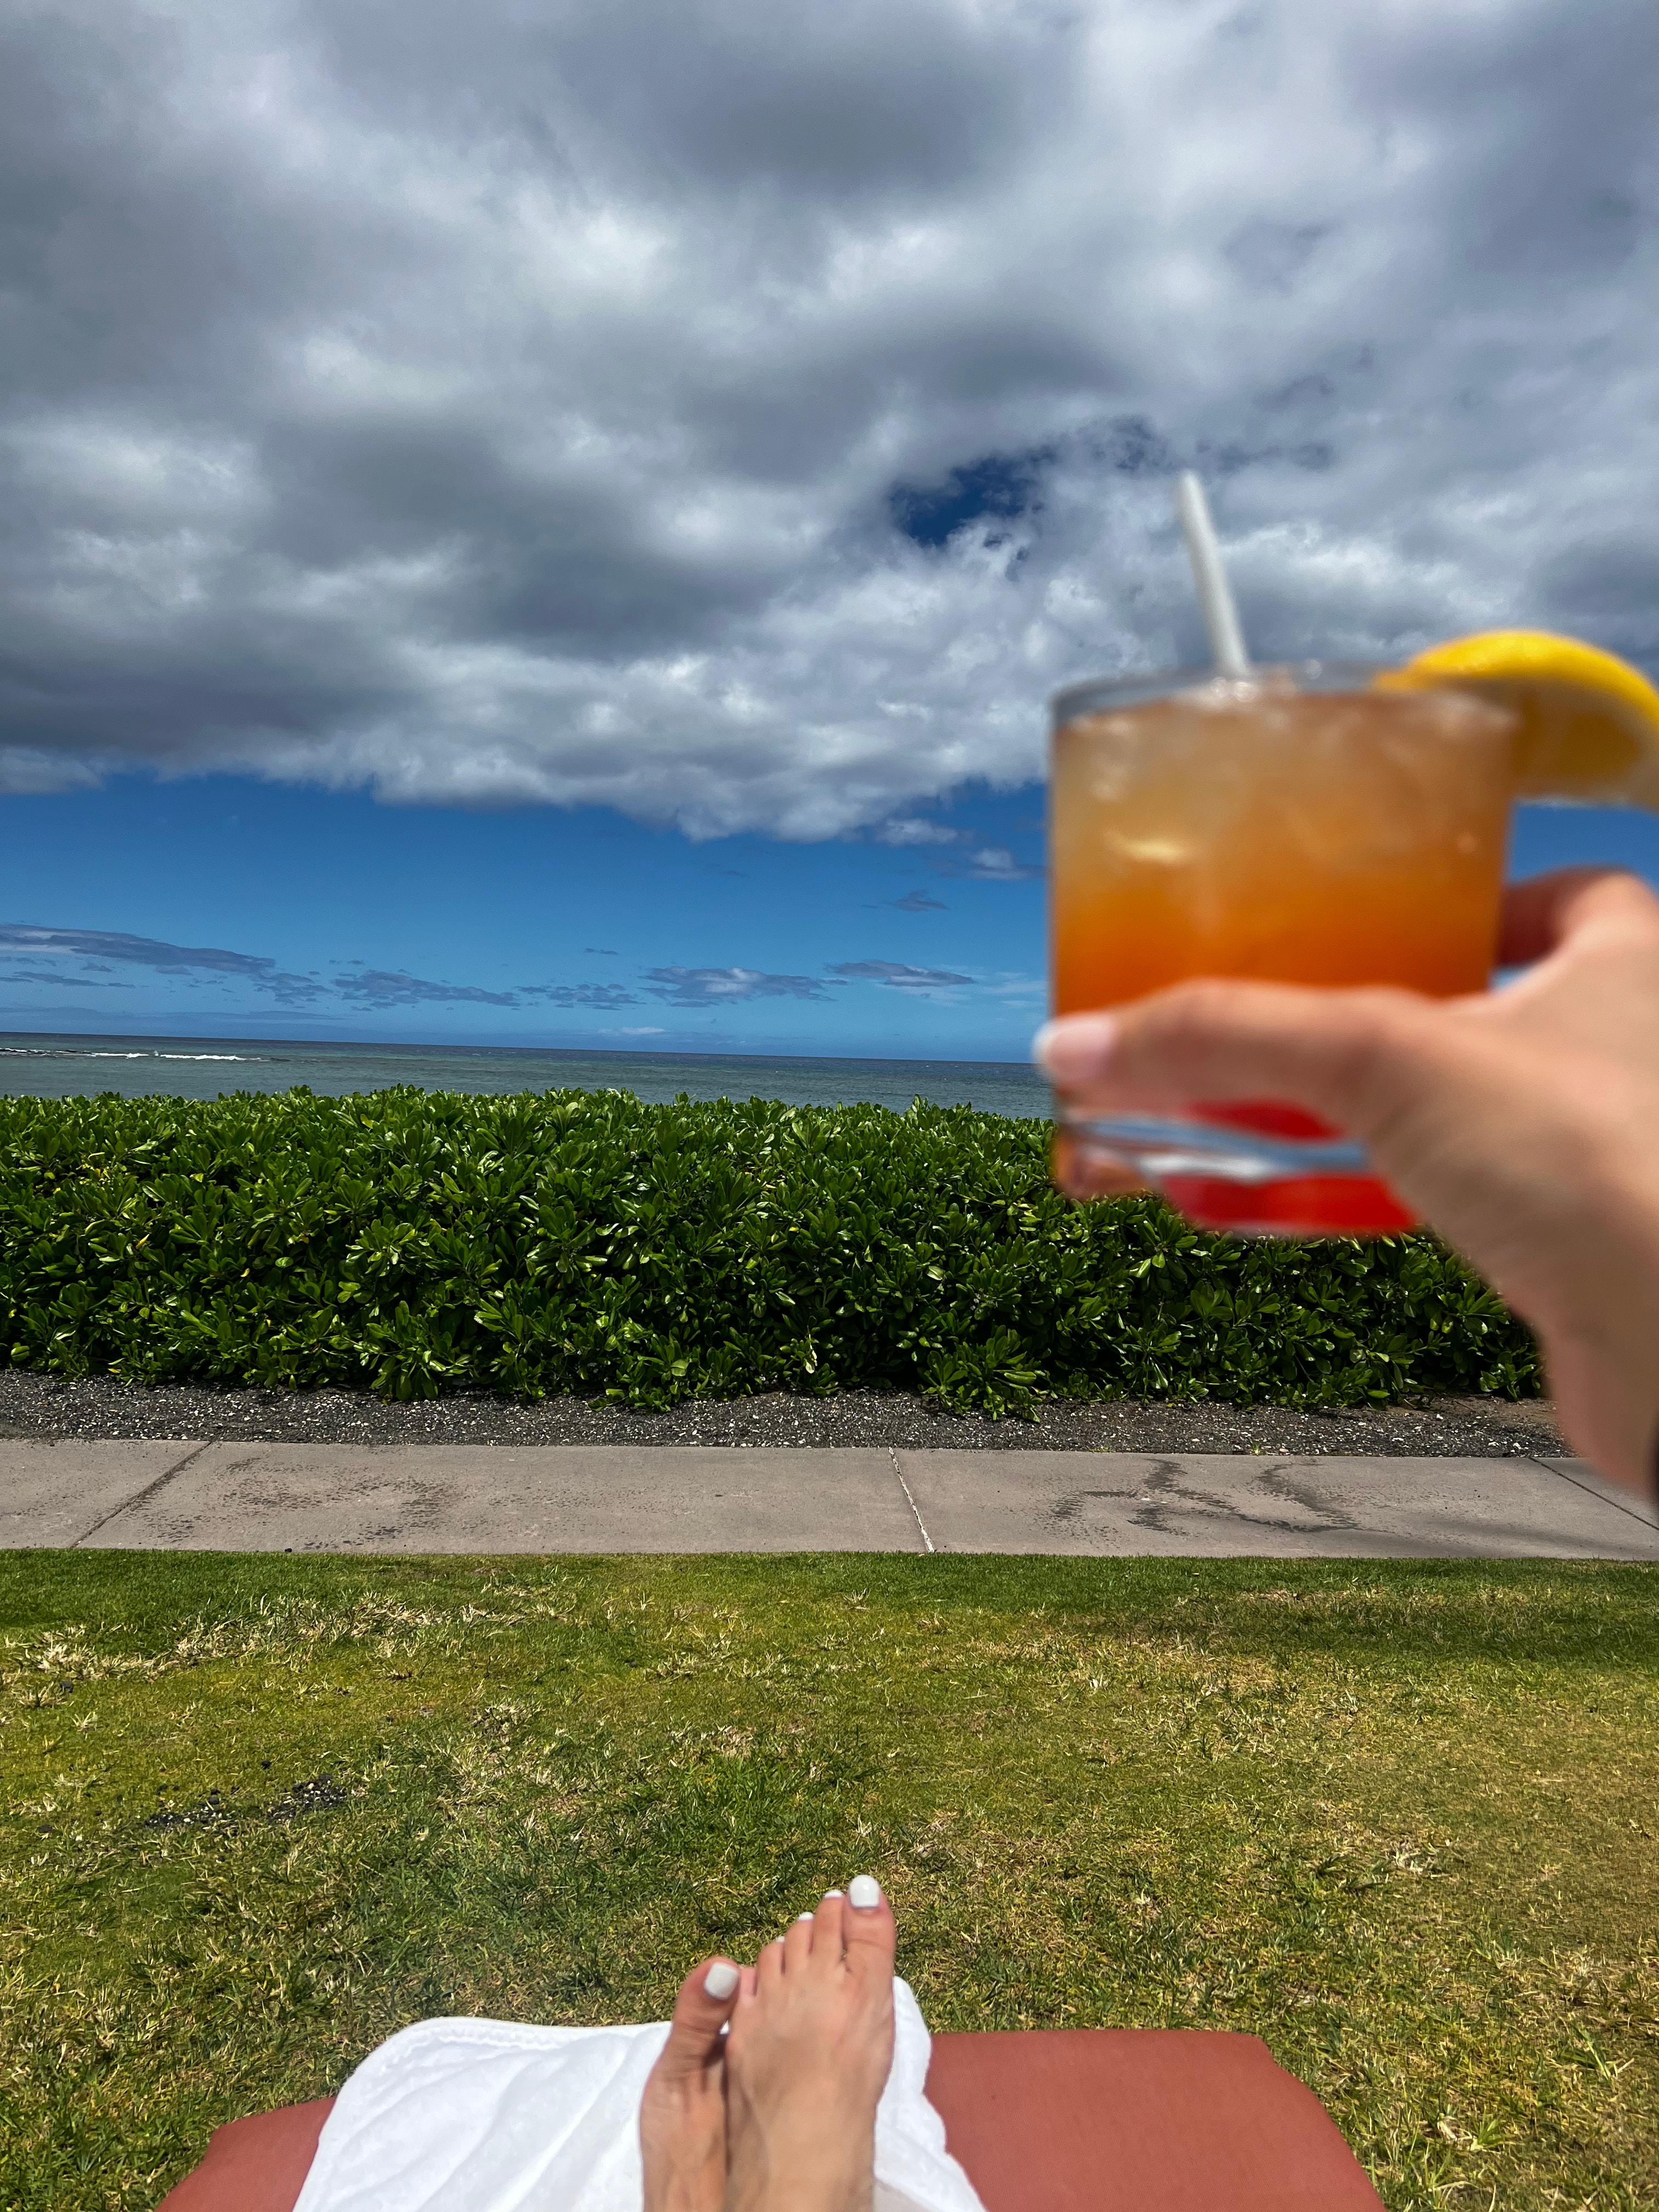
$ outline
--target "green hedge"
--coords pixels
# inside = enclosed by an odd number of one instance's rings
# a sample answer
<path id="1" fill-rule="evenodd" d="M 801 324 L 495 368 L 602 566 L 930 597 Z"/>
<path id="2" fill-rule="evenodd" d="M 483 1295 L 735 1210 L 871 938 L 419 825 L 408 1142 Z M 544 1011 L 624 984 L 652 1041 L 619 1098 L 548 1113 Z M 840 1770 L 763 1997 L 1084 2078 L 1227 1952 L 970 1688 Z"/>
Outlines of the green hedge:
<path id="1" fill-rule="evenodd" d="M 1048 1186 L 1044 1127 L 961 1109 L 794 1108 L 759 1101 L 646 1106 L 624 1092 L 478 1097 L 404 1089 L 349 1097 L 241 1095 L 208 1103 L 159 1099 L 0 1100 L 0 1328 L 12 1363 L 40 1371 L 272 1386 L 364 1386 L 397 1398 L 469 1389 L 607 1396 L 643 1407 L 769 1389 L 916 1389 L 957 1405 L 1026 1411 L 1036 1395 L 1188 1397 L 1338 1405 L 1434 1389 L 1527 1393 L 1538 1387 L 1530 1338 L 1451 1255 L 1425 1236 L 1311 1245 L 1233 1242 L 1192 1231 L 1152 1200 L 1074 1208 Z"/>

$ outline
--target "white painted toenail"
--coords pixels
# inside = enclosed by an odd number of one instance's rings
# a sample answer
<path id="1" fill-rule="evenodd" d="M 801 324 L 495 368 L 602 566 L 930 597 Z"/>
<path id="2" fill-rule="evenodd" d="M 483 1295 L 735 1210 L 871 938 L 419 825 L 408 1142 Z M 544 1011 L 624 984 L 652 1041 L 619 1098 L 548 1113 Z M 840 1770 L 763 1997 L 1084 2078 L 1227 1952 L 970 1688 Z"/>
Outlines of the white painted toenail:
<path id="1" fill-rule="evenodd" d="M 717 1961 L 708 1968 L 703 1984 L 706 1994 L 714 2001 L 723 2001 L 735 1992 L 740 1978 L 739 1971 L 736 1966 L 726 1961 Z"/>
<path id="2" fill-rule="evenodd" d="M 839 1889 L 833 1889 L 824 1893 L 824 1901 L 828 1901 L 832 1899 L 840 1899 L 843 1896 L 844 1893 Z"/>
<path id="3" fill-rule="evenodd" d="M 808 1911 L 798 1915 L 798 1922 L 812 1920 L 815 1916 L 811 1911 Z"/>
<path id="4" fill-rule="evenodd" d="M 861 1875 L 854 1878 L 849 1887 L 848 1896 L 853 1907 L 866 1910 L 878 1906 L 882 1901 L 882 1888 L 875 1877 L 866 1875 Z"/>

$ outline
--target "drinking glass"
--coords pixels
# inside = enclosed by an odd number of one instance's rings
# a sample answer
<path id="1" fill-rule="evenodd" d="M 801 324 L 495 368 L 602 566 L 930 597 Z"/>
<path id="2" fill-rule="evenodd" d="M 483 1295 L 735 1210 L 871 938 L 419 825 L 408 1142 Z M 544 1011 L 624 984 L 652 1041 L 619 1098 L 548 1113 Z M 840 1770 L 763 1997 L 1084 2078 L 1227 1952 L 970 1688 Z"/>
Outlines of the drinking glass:
<path id="1" fill-rule="evenodd" d="M 1229 680 L 1200 670 L 1093 681 L 1067 688 L 1054 698 L 1050 835 L 1053 1010 L 1057 1015 L 1116 1006 L 1188 978 L 1246 978 L 1326 987 L 1393 985 L 1443 998 L 1486 989 L 1496 956 L 1512 782 L 1513 717 L 1459 691 L 1390 688 L 1386 673 L 1361 664 L 1304 661 Z M 1070 1188 L 1150 1183 L 1202 1226 L 1291 1235 L 1380 1233 L 1411 1226 L 1414 1217 L 1372 1170 L 1363 1146 L 1297 1108 L 1269 1099 L 1220 1104 L 1195 1100 L 1176 1115 L 1103 1114 L 1060 1105 L 1056 1143 Z"/>

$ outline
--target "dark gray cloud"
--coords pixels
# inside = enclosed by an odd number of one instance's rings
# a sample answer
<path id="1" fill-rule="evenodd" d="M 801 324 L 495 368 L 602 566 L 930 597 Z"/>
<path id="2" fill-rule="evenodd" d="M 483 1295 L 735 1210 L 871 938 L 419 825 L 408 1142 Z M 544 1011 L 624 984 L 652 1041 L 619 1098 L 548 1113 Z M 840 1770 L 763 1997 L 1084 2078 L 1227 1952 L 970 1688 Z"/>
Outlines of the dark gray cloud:
<path id="1" fill-rule="evenodd" d="M 584 1007 L 609 1011 L 637 1004 L 635 995 L 621 987 L 608 985 L 524 984 L 502 991 L 421 978 L 405 972 L 358 969 L 340 973 L 331 987 L 346 1002 L 366 1008 L 425 1004 L 477 1004 L 511 1008 L 528 1000 L 562 1008 Z"/>
<path id="2" fill-rule="evenodd" d="M 500 991 L 371 968 L 360 962 L 346 963 L 330 981 L 283 972 L 268 957 L 210 947 L 188 947 L 119 933 L 0 923 L 0 956 L 26 955 L 15 966 L 0 969 L 0 982 L 88 988 L 131 988 L 128 983 L 106 981 L 116 963 L 216 984 L 239 983 L 270 995 L 283 1006 L 312 1006 L 332 997 L 360 1010 L 436 1004 L 478 1005 L 511 1008 L 527 1001 L 564 1008 L 619 1009 L 638 1004 L 635 995 L 620 985 L 532 983 Z M 657 971 L 659 975 L 675 973 L 744 973 L 734 971 Z M 78 975 L 68 972 L 71 960 L 83 970 Z"/>
<path id="3" fill-rule="evenodd" d="M 549 984 L 532 984 L 519 986 L 520 997 L 566 1008 L 580 1006 L 605 1010 L 617 1009 L 639 1003 L 635 995 L 621 986 L 605 984 L 582 984 L 572 986 Z"/>
<path id="4" fill-rule="evenodd" d="M 158 12 L 131 0 L 63 0 L 1 27 L 0 790 L 74 788 L 118 769 L 231 769 L 435 802 L 598 801 L 690 830 L 956 843 L 915 810 L 969 777 L 1007 784 L 1041 768 L 1043 694 L 1079 673 L 1186 659 L 1202 649 L 1167 497 L 1176 467 L 1205 471 L 1256 649 L 1385 653 L 1492 623 L 1561 623 L 1648 662 L 1659 659 L 1659 513 L 1633 493 L 1659 463 L 1659 367 L 1647 325 L 1659 252 L 1659 39 L 1632 0 L 1391 0 L 1378 9 L 1154 0 L 615 0 L 605 8 L 407 0 L 396 21 L 368 0 L 276 0 Z"/>
<path id="5" fill-rule="evenodd" d="M 95 989 L 131 989 L 136 987 L 129 983 L 105 981 L 86 975 L 75 975 L 53 970 L 50 968 L 19 966 L 0 969 L 0 982 L 28 985 L 48 985 L 58 988 Z"/>
<path id="6" fill-rule="evenodd" d="M 651 969 L 646 975 L 651 996 L 680 1006 L 708 1006 L 763 998 L 822 999 L 825 994 L 823 984 L 813 977 L 782 974 L 770 974 L 739 967 L 695 969 L 678 966 Z"/>
<path id="7" fill-rule="evenodd" d="M 883 960 L 870 959 L 833 965 L 830 973 L 848 981 L 866 981 L 905 991 L 923 992 L 969 985 L 974 980 L 966 975 Z"/>
<path id="8" fill-rule="evenodd" d="M 897 910 L 910 913 L 947 910 L 945 902 L 934 897 L 921 888 L 916 888 L 901 897 L 888 902 Z"/>
<path id="9" fill-rule="evenodd" d="M 37 963 L 42 957 L 142 966 L 160 973 L 209 980 L 234 980 L 271 995 L 280 1004 L 296 1006 L 308 1004 L 322 995 L 324 987 L 309 977 L 282 972 L 273 959 L 213 947 L 186 947 L 122 933 L 53 927 L 22 923 L 0 924 L 0 954 L 31 955 Z M 51 981 L 66 983 L 73 979 L 53 969 L 43 971 Z"/>
<path id="10" fill-rule="evenodd" d="M 520 1003 L 514 992 L 495 992 L 479 987 L 455 985 L 420 978 L 403 971 L 385 971 L 363 969 L 340 974 L 333 981 L 333 991 L 350 1005 L 368 1008 L 429 1004 L 477 1004 L 511 1008 Z"/>

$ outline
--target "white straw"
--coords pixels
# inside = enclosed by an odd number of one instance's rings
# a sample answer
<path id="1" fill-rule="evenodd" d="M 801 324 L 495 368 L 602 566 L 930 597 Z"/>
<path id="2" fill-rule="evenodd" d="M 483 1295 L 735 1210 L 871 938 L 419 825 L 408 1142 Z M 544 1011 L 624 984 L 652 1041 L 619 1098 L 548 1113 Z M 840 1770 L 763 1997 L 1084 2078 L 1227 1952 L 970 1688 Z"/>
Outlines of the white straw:
<path id="1" fill-rule="evenodd" d="M 1196 473 L 1182 472 L 1176 484 L 1176 506 L 1190 557 L 1196 588 L 1217 670 L 1223 678 L 1243 680 L 1251 675 L 1251 668 L 1203 488 Z"/>

